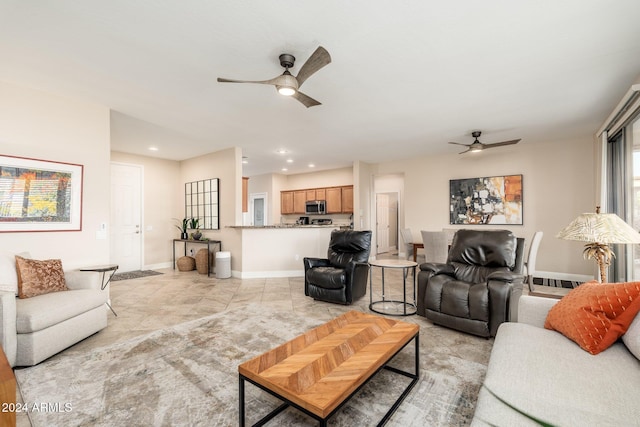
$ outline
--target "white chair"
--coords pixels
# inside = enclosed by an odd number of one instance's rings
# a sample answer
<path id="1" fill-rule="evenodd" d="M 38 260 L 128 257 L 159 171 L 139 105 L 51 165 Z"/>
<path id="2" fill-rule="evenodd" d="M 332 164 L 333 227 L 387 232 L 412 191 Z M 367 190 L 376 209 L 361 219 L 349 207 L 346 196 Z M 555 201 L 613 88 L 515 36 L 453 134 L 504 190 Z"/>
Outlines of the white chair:
<path id="1" fill-rule="evenodd" d="M 414 242 L 413 235 L 410 229 L 407 228 L 400 230 L 400 232 L 405 245 L 406 257 L 409 260 L 413 260 L 413 252 Z M 422 254 L 418 254 L 417 257 L 423 256 Z"/>
<path id="2" fill-rule="evenodd" d="M 442 231 L 426 231 L 422 230 L 421 232 L 425 254 L 425 261 L 435 263 L 444 263 L 447 261 L 448 251 L 448 236 L 446 232 Z"/>
<path id="3" fill-rule="evenodd" d="M 542 231 L 535 232 L 530 245 L 527 258 L 524 264 L 525 268 L 527 282 L 531 291 L 533 291 L 533 275 L 535 274 L 536 266 L 537 254 L 543 235 Z"/>

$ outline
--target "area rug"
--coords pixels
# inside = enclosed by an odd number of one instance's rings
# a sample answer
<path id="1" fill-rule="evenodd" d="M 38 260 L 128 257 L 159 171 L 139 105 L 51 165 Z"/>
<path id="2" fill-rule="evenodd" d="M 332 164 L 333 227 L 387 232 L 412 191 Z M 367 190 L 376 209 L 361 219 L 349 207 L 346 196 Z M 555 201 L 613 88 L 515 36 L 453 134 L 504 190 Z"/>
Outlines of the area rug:
<path id="1" fill-rule="evenodd" d="M 62 355 L 33 367 L 16 370 L 16 377 L 26 405 L 45 402 L 49 409 L 28 412 L 33 426 L 238 426 L 238 386 L 237 365 L 334 317 L 274 311 L 259 305 L 250 305 L 244 308 L 227 311 L 158 331 L 123 342 L 96 349 L 89 354 Z M 459 353 L 489 353 L 492 341 L 429 325 L 421 328 L 420 344 L 421 372 L 419 381 L 387 425 L 394 426 L 460 426 L 469 424 L 473 414 L 476 397 L 486 370 L 485 364 L 460 358 Z M 406 385 L 407 378 L 383 370 L 328 421 L 331 426 L 361 426 L 376 425 Z M 252 424 L 280 404 L 275 398 L 247 383 L 246 388 L 246 405 L 247 423 Z M 269 423 L 275 426 L 302 426 L 317 425 L 316 421 L 290 407 Z M 410 372 L 413 368 L 413 347 L 411 343 L 391 364 Z"/>
<path id="2" fill-rule="evenodd" d="M 111 280 L 114 281 L 133 279 L 150 276 L 159 275 L 163 274 L 163 273 L 151 270 L 137 270 L 139 271 L 134 271 L 114 274 Z"/>

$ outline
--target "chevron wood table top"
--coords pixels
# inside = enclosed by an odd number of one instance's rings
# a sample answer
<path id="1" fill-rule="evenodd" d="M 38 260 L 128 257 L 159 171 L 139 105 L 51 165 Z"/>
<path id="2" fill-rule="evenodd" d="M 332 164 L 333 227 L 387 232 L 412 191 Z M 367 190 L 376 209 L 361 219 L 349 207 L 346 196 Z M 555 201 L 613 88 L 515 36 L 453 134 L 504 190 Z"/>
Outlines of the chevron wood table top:
<path id="1" fill-rule="evenodd" d="M 238 366 L 238 373 L 302 407 L 321 418 L 325 418 L 360 386 L 391 359 L 398 351 L 415 337 L 419 331 L 418 325 L 355 311 L 351 311 Z"/>

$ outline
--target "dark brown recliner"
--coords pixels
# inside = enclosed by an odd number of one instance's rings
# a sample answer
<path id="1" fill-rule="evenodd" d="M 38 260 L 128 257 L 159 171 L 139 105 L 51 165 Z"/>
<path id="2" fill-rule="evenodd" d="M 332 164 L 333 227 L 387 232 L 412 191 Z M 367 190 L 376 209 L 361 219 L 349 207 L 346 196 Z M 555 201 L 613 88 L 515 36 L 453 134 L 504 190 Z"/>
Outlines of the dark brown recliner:
<path id="1" fill-rule="evenodd" d="M 370 251 L 372 231 L 334 230 L 331 235 L 327 258 L 304 258 L 305 276 L 305 295 L 310 296 L 317 300 L 345 304 L 350 304 L 366 294 L 367 282 L 369 267 L 368 260 Z"/>
<path id="2" fill-rule="evenodd" d="M 418 293 L 417 310 L 418 314 L 426 317 L 434 323 L 483 337 L 495 336 L 499 325 L 505 321 L 517 321 L 517 304 L 522 291 L 524 277 L 522 276 L 524 239 L 517 238 L 508 230 L 476 230 L 460 229 L 455 235 L 445 264 L 425 263 L 421 265 L 418 277 Z"/>

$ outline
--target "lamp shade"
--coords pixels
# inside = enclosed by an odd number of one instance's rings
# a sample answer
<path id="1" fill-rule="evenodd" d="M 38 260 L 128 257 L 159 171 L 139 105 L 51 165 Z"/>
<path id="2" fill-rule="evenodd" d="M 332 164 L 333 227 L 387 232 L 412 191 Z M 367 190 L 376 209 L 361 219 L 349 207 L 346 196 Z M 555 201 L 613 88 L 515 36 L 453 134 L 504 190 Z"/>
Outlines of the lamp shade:
<path id="1" fill-rule="evenodd" d="M 583 213 L 574 220 L 566 227 L 555 236 L 560 239 L 608 244 L 629 244 L 640 243 L 640 234 L 618 216 L 612 213 Z"/>

